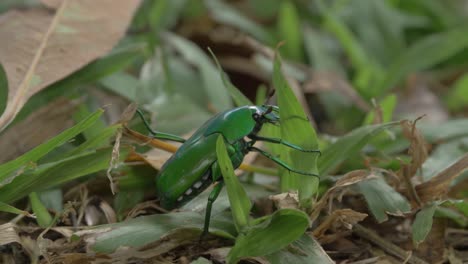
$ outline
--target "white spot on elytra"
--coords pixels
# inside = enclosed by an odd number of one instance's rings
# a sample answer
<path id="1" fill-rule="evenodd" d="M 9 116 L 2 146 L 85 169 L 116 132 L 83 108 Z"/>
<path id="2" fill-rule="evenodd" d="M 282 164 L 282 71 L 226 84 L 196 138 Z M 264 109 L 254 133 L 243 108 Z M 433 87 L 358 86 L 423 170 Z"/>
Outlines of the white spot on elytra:
<path id="1" fill-rule="evenodd" d="M 209 175 L 204 175 L 202 178 L 202 180 L 206 181 L 208 179 Z"/>
<path id="2" fill-rule="evenodd" d="M 201 187 L 203 183 L 200 181 L 198 181 L 192 186 L 197 189 Z"/>
<path id="3" fill-rule="evenodd" d="M 187 190 L 186 189 L 185 195 L 190 195 L 192 193 L 192 189 L 191 188 Z"/>
<path id="4" fill-rule="evenodd" d="M 181 202 L 183 199 L 183 197 L 181 196 L 176 200 L 179 202 Z"/>

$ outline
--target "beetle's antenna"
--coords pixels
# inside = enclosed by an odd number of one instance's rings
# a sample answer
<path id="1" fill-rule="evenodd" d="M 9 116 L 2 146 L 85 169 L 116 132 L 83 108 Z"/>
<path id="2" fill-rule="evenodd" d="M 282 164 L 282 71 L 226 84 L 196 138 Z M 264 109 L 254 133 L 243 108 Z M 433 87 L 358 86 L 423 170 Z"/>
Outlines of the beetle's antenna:
<path id="1" fill-rule="evenodd" d="M 268 89 L 267 98 L 266 96 L 265 101 L 263 105 L 267 105 L 268 101 L 270 101 L 270 100 L 274 95 L 276 91 L 276 90 L 271 88 L 271 85 Z"/>
<path id="2" fill-rule="evenodd" d="M 262 116 L 264 116 L 272 112 L 273 111 L 273 107 L 271 106 L 270 105 L 264 113 L 262 113 Z"/>

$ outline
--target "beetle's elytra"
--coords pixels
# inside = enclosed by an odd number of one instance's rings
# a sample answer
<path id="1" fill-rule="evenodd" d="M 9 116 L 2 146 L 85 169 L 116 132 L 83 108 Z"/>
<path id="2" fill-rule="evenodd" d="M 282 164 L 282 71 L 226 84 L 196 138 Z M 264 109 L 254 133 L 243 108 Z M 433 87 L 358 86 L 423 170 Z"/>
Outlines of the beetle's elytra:
<path id="1" fill-rule="evenodd" d="M 290 167 L 282 161 L 268 153 L 254 146 L 256 141 L 263 141 L 280 144 L 305 152 L 320 152 L 316 150 L 306 150 L 296 145 L 286 142 L 281 139 L 261 137 L 257 135 L 265 123 L 277 124 L 280 120 L 278 106 L 265 105 L 261 106 L 245 106 L 236 108 L 219 113 L 207 121 L 186 141 L 176 136 L 152 131 L 139 110 L 139 113 L 147 127 L 156 138 L 174 140 L 184 143 L 171 158 L 164 164 L 156 178 L 157 193 L 162 207 L 169 209 L 177 208 L 194 198 L 214 182 L 220 182 L 213 189 L 208 200 L 203 235 L 208 232 L 211 211 L 211 207 L 223 187 L 222 176 L 217 162 L 216 145 L 217 139 L 220 135 L 224 138 L 228 153 L 234 168 L 238 168 L 248 151 L 256 151 L 272 160 L 288 170 L 302 174 L 319 177 L 316 174 L 298 171 Z"/>

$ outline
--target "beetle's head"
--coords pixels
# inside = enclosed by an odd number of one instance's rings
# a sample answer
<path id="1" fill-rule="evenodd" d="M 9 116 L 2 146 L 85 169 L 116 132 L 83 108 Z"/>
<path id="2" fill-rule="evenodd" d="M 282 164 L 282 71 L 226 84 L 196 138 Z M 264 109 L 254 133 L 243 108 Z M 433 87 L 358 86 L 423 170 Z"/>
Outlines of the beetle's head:
<path id="1" fill-rule="evenodd" d="M 280 119 L 279 114 L 279 109 L 277 106 L 267 105 L 257 106 L 256 109 L 257 111 L 252 114 L 253 119 L 258 123 L 260 124 L 267 123 L 276 124 L 278 123 Z"/>

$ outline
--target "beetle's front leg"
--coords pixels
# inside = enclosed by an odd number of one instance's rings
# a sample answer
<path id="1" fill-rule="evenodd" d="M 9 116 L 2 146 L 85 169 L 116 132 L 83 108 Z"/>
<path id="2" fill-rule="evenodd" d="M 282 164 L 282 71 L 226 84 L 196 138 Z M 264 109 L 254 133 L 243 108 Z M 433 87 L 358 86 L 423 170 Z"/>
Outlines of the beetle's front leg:
<path id="1" fill-rule="evenodd" d="M 211 215 L 212 207 L 213 204 L 218 197 L 225 183 L 221 180 L 222 181 L 218 181 L 216 187 L 215 185 L 208 198 L 208 199 L 205 216 L 204 225 L 203 231 L 201 235 L 200 240 L 204 238 L 203 237 L 209 233 L 209 228 Z"/>
<path id="2" fill-rule="evenodd" d="M 252 134 L 252 135 L 247 136 L 251 139 L 255 141 L 263 141 L 271 143 L 280 144 L 284 145 L 296 150 L 303 152 L 312 152 L 321 154 L 321 151 L 319 150 L 310 150 L 304 149 L 301 147 L 292 143 L 290 143 L 279 138 L 273 138 L 263 137 Z"/>
<path id="3" fill-rule="evenodd" d="M 152 134 L 154 138 L 158 139 L 169 140 L 177 142 L 183 143 L 187 140 L 183 138 L 175 135 L 161 132 L 154 131 L 150 126 L 148 122 L 145 118 L 141 110 L 137 108 L 136 112 L 142 120 L 144 125 L 148 131 Z"/>

